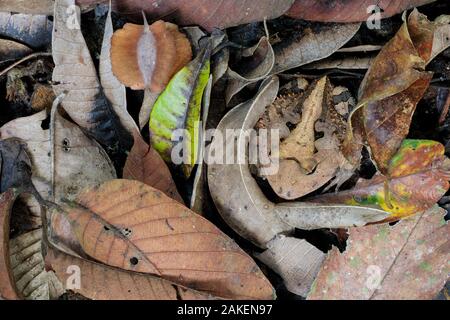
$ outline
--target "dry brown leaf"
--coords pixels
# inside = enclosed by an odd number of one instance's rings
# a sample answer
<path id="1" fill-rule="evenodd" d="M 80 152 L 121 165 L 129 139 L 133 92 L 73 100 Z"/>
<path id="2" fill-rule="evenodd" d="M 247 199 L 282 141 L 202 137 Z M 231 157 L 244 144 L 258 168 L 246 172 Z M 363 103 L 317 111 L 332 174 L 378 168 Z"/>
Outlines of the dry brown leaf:
<path id="1" fill-rule="evenodd" d="M 294 4 L 286 14 L 291 17 L 295 18 L 315 21 L 332 22 L 346 22 L 365 21 L 373 14 L 366 11 L 371 5 L 377 5 L 380 9 L 381 18 L 387 18 L 400 13 L 408 9 L 436 1 L 434 0 L 383 0 L 374 2 L 370 0 L 339 0 L 335 1 L 311 0 L 296 0 Z"/>
<path id="2" fill-rule="evenodd" d="M 159 154 L 145 142 L 139 133 L 135 133 L 134 137 L 135 141 L 132 149 L 129 154 L 123 170 L 123 177 L 126 179 L 137 180 L 155 188 L 163 192 L 168 196 L 181 203 L 184 203 L 182 198 L 179 194 L 170 172 L 166 164 Z"/>
<path id="3" fill-rule="evenodd" d="M 211 295 L 186 288 L 163 279 L 148 275 L 130 272 L 116 268 L 109 267 L 98 263 L 69 255 L 50 247 L 46 257 L 45 262 L 65 286 L 65 290 L 71 290 L 87 298 L 95 300 L 206 300 L 215 299 Z M 73 270 L 73 266 L 78 266 L 80 273 L 80 288 L 72 285 L 72 273 L 68 273 L 67 271 Z"/>
<path id="4" fill-rule="evenodd" d="M 71 223 L 74 233 L 85 253 L 92 258 L 105 264 L 126 270 L 154 274 L 196 290 L 205 291 L 219 297 L 232 298 L 272 299 L 274 295 L 273 288 L 254 262 L 234 242 L 208 221 L 177 202 L 169 198 L 159 191 L 139 182 L 127 180 L 113 180 L 100 186 L 86 189 L 75 201 L 63 206 L 63 213 Z"/>
<path id="5" fill-rule="evenodd" d="M 290 38 L 278 44 L 274 45 L 275 59 L 274 67 L 271 74 L 277 74 L 290 69 L 296 68 L 303 65 L 326 58 L 335 52 L 343 46 L 356 34 L 360 27 L 360 23 L 352 23 L 348 24 L 332 24 L 324 26 L 322 24 L 319 30 L 314 31 L 308 28 L 299 36 Z"/>
<path id="6" fill-rule="evenodd" d="M 52 77 L 55 95 L 66 94 L 61 104 L 72 120 L 85 130 L 100 143 L 104 146 L 109 154 L 119 156 L 132 148 L 132 135 L 128 132 L 102 90 L 93 61 L 80 29 L 80 11 L 73 11 L 75 0 L 56 0 L 55 5 L 52 46 L 52 54 L 55 65 Z"/>
<path id="7" fill-rule="evenodd" d="M 448 278 L 448 262 L 450 258 L 450 243 L 448 237 L 450 226 L 443 218 L 443 209 L 435 207 L 424 213 L 402 221 L 392 227 L 386 224 L 350 229 L 346 250 L 342 255 L 335 247 L 331 251 L 318 276 L 308 299 L 433 299 L 442 288 Z"/>

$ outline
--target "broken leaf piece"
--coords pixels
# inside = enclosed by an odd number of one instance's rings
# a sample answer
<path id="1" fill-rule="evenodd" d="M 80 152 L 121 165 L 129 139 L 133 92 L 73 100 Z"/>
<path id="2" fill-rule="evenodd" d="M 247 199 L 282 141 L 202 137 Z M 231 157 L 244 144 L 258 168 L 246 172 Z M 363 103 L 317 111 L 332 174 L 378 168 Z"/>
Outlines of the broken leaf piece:
<path id="1" fill-rule="evenodd" d="M 450 244 L 448 236 L 450 229 L 450 225 L 444 219 L 444 210 L 436 206 L 421 214 L 401 221 L 393 226 L 387 224 L 368 226 L 350 229 L 346 252 L 341 253 L 335 248 L 330 252 L 307 299 L 381 299 L 385 300 L 410 299 L 433 299 L 442 288 L 448 278 L 448 262 L 450 258 Z"/>
<path id="2" fill-rule="evenodd" d="M 413 140 L 405 139 L 396 155 L 391 159 L 386 178 L 379 173 L 369 180 L 360 180 L 353 189 L 333 194 L 326 194 L 312 198 L 311 201 L 317 203 L 345 203 L 351 205 L 358 205 L 371 206 L 382 209 L 392 214 L 384 221 L 394 221 L 426 210 L 433 206 L 448 190 L 450 177 L 450 161 L 444 154 L 444 146 L 438 142 L 426 140 Z"/>
<path id="3" fill-rule="evenodd" d="M 190 176 L 193 167 L 196 163 L 198 155 L 199 131 L 202 98 L 204 90 L 208 82 L 210 71 L 210 48 L 209 43 L 198 55 L 194 60 L 180 70 L 171 80 L 166 88 L 157 99 L 151 111 L 149 124 L 151 141 L 152 147 L 168 162 L 173 162 L 173 151 L 178 159 L 176 164 L 183 164 L 183 170 L 186 177 Z"/>
<path id="4" fill-rule="evenodd" d="M 136 90 L 149 88 L 154 92 L 161 92 L 175 73 L 176 73 L 191 60 L 192 54 L 191 46 L 185 35 L 179 31 L 177 25 L 162 21 L 157 21 L 150 26 L 127 23 L 124 27 L 113 34 L 111 44 L 111 55 L 112 69 L 115 76 L 126 86 Z"/>
<path id="5" fill-rule="evenodd" d="M 175 183 L 172 178 L 171 174 L 166 164 L 157 152 L 146 143 L 137 131 L 134 136 L 134 144 L 128 156 L 123 172 L 123 176 L 125 179 L 136 180 L 142 182 L 163 192 L 168 196 L 182 203 L 183 203 L 183 199 L 178 192 Z"/>
<path id="6" fill-rule="evenodd" d="M 92 258 L 105 264 L 131 271 L 154 274 L 196 290 L 205 291 L 219 297 L 228 298 L 272 299 L 274 294 L 272 287 L 252 259 L 243 252 L 234 242 L 208 221 L 174 200 L 167 197 L 160 191 L 136 181 L 126 180 L 113 180 L 98 186 L 84 190 L 74 202 L 69 202 L 58 211 L 66 216 L 84 252 Z"/>

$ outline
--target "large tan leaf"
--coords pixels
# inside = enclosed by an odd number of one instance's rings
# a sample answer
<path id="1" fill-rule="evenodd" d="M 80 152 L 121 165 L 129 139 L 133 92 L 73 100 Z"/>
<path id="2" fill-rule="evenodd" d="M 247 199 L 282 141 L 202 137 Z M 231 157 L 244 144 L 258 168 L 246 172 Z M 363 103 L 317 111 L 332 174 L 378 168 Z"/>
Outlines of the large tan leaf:
<path id="1" fill-rule="evenodd" d="M 229 238 L 207 220 L 155 189 L 139 182 L 127 180 L 113 180 L 97 187 L 87 189 L 79 195 L 76 201 L 62 207 L 63 213 L 71 223 L 73 230 L 86 254 L 102 263 L 127 270 L 154 274 L 196 290 L 208 292 L 218 297 L 233 298 L 272 299 L 274 294 L 273 288 L 254 262 Z"/>
<path id="2" fill-rule="evenodd" d="M 443 218 L 445 210 L 436 207 L 424 213 L 402 221 L 392 227 L 386 224 L 350 229 L 346 250 L 342 255 L 336 248 L 332 249 L 317 278 L 313 289 L 308 297 L 310 299 L 433 299 L 444 285 L 448 278 L 450 254 L 450 244 L 448 236 L 450 230 L 450 226 Z"/>

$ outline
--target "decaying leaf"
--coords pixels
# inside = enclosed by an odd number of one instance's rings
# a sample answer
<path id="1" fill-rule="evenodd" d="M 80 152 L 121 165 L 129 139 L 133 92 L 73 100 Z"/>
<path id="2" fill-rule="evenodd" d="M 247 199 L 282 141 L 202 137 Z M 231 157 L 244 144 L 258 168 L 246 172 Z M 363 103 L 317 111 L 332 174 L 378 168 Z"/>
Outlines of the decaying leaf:
<path id="1" fill-rule="evenodd" d="M 185 176 L 189 177 L 193 167 L 197 161 L 198 153 L 200 112 L 203 93 L 208 81 L 210 70 L 210 52 L 211 48 L 208 44 L 198 55 L 194 60 L 180 70 L 172 79 L 166 88 L 158 98 L 153 107 L 151 112 L 149 125 L 150 129 L 152 146 L 168 162 L 172 161 L 172 152 L 179 152 L 175 154 L 182 159 L 182 166 Z M 176 132 L 175 138 L 181 139 L 181 141 L 173 141 L 173 135 Z M 181 134 L 175 130 L 183 130 L 185 131 Z M 178 147 L 177 151 L 172 150 Z M 183 151 L 182 155 L 179 151 Z"/>
<path id="2" fill-rule="evenodd" d="M 370 147 L 372 157 L 375 161 L 379 170 L 385 174 L 390 160 L 397 151 L 409 131 L 412 116 L 419 101 L 425 92 L 432 78 L 432 73 L 424 71 L 427 62 L 430 58 L 432 53 L 432 47 L 435 25 L 427 20 L 425 16 L 414 10 L 395 36 L 386 44 L 372 63 L 360 87 L 358 107 L 363 108 L 362 114 L 365 136 Z"/>
<path id="3" fill-rule="evenodd" d="M 83 36 L 79 27 L 80 17 L 79 9 L 75 10 L 75 0 L 56 0 L 55 5 L 52 47 L 53 58 L 55 65 L 53 72 L 54 90 L 56 95 L 65 94 L 62 105 L 71 118 L 75 122 L 105 147 L 109 154 L 117 155 L 131 149 L 132 143 L 132 135 L 126 131 L 120 120 L 105 95 L 97 77 L 96 70 Z"/>
<path id="4" fill-rule="evenodd" d="M 111 46 L 111 52 L 112 70 L 117 78 L 125 85 L 135 90 L 140 89 L 149 89 L 154 92 L 160 92 L 164 89 L 171 78 L 176 73 L 191 60 L 192 52 L 189 42 L 184 34 L 179 31 L 177 25 L 162 21 L 157 21 L 148 27 L 146 20 L 144 26 L 128 23 L 121 29 L 115 32 L 112 37 Z"/>
<path id="5" fill-rule="evenodd" d="M 47 47 L 51 42 L 52 22 L 44 15 L 14 14 L 7 12 L 0 12 L 0 36 L 6 37 L 20 42 L 34 48 Z"/>
<path id="6" fill-rule="evenodd" d="M 307 299 L 433 299 L 443 287 L 448 278 L 448 262 L 450 258 L 450 243 L 448 237 L 450 226 L 443 218 L 444 214 L 442 209 L 434 207 L 424 213 L 402 221 L 392 227 L 387 224 L 350 229 L 346 251 L 342 254 L 336 248 L 332 249 L 321 270 Z"/>
<path id="7" fill-rule="evenodd" d="M 378 174 L 369 180 L 360 180 L 354 188 L 350 190 L 332 194 L 326 194 L 316 197 L 311 200 L 316 203 L 344 203 L 354 205 L 374 206 L 391 213 L 386 221 L 394 221 L 426 210 L 434 205 L 448 190 L 450 177 L 450 161 L 444 154 L 444 146 L 438 142 L 426 140 L 411 140 L 405 139 L 396 155 L 392 159 L 388 168 L 387 177 Z"/>
<path id="8" fill-rule="evenodd" d="M 292 7 L 288 10 L 287 15 L 294 18 L 317 21 L 332 22 L 344 22 L 367 21 L 373 13 L 378 12 L 381 18 L 387 18 L 411 8 L 426 4 L 436 0 L 383 0 L 375 2 L 355 0 L 340 0 L 334 1 L 296 0 Z M 368 11 L 369 6 L 379 7 L 379 11 L 372 10 Z"/>
<path id="9" fill-rule="evenodd" d="M 169 170 L 166 164 L 157 152 L 146 143 L 138 132 L 134 137 L 134 144 L 127 159 L 123 172 L 123 177 L 126 179 L 137 180 L 155 188 L 165 193 L 165 194 L 173 199 L 183 203 L 183 199 L 178 192 Z"/>
<path id="10" fill-rule="evenodd" d="M 33 174 L 32 181 L 40 195 L 47 200 L 54 200 L 58 202 L 63 197 L 73 198 L 84 187 L 100 183 L 116 177 L 115 170 L 103 149 L 97 143 L 86 136 L 79 127 L 65 119 L 58 112 L 54 112 L 51 120 L 53 131 L 42 129 L 43 123 L 47 118 L 46 110 L 29 117 L 19 118 L 8 123 L 0 128 L 0 135 L 2 139 L 13 137 L 19 138 L 26 143 L 26 148 L 30 155 Z M 34 208 L 34 212 L 38 211 L 38 208 Z"/>
<path id="11" fill-rule="evenodd" d="M 360 27 L 360 23 L 350 23 L 348 24 L 338 24 L 322 25 L 320 29 L 316 31 L 307 28 L 304 33 L 296 37 L 291 38 L 274 46 L 275 58 L 275 63 L 271 74 L 277 74 L 290 69 L 296 68 L 309 63 L 326 58 L 335 52 L 347 43 L 356 33 Z"/>
<path id="12" fill-rule="evenodd" d="M 211 295 L 192 290 L 166 280 L 149 275 L 130 272 L 101 264 L 69 255 L 50 247 L 45 260 L 46 264 L 52 269 L 58 279 L 64 284 L 66 290 L 71 290 L 87 298 L 95 300 L 206 300 L 215 299 Z M 80 273 L 80 287 L 72 284 L 71 274 L 66 272 L 72 268 L 78 265 Z"/>
<path id="13" fill-rule="evenodd" d="M 71 223 L 74 232 L 82 248 L 87 255 L 105 264 L 126 270 L 154 274 L 196 290 L 208 292 L 218 297 L 235 298 L 272 299 L 274 294 L 272 287 L 254 262 L 234 242 L 208 221 L 177 202 L 169 198 L 159 191 L 139 182 L 127 180 L 113 180 L 100 186 L 86 189 L 75 201 L 62 206 L 63 213 Z"/>
<path id="14" fill-rule="evenodd" d="M 0 286 L 0 292 L 2 297 L 8 299 L 24 299 L 37 300 L 57 298 L 62 294 L 62 287 L 60 282 L 55 278 L 53 273 L 46 270 L 44 264 L 41 238 L 42 234 L 41 228 L 20 235 L 13 239 L 10 239 L 10 221 L 14 203 L 19 195 L 19 191 L 15 189 L 10 189 L 1 195 L 0 206 L 0 232 L 2 244 L 0 251 L 0 279 L 2 280 Z"/>

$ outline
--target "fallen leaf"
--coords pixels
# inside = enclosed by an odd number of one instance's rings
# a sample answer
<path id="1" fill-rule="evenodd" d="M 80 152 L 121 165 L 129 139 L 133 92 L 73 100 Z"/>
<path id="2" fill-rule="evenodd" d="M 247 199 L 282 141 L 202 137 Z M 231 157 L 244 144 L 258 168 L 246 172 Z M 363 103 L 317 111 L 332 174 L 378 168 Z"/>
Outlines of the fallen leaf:
<path id="1" fill-rule="evenodd" d="M 252 47 L 244 49 L 241 54 L 242 57 L 240 63 L 243 69 L 241 70 L 232 70 L 229 66 L 226 73 L 229 80 L 225 96 L 227 104 L 231 101 L 232 97 L 235 95 L 248 85 L 264 79 L 269 75 L 274 66 L 275 60 L 274 52 L 271 44 L 270 44 L 268 36 L 266 36 L 261 38 L 257 44 Z"/>
<path id="2" fill-rule="evenodd" d="M 0 7 L 0 11 L 11 12 L 16 12 L 32 14 L 50 15 L 53 13 L 54 1 L 52 0 L 2 0 Z"/>
<path id="3" fill-rule="evenodd" d="M 105 95 L 109 102 L 110 102 L 113 109 L 118 116 L 124 126 L 130 133 L 134 133 L 135 131 L 139 131 L 135 122 L 128 112 L 127 110 L 126 89 L 115 76 L 112 71 L 111 58 L 111 41 L 113 34 L 113 28 L 112 24 L 111 11 L 109 10 L 106 19 L 99 64 L 99 74 L 102 88 Z"/>
<path id="4" fill-rule="evenodd" d="M 434 24 L 428 21 L 425 16 L 414 10 L 395 36 L 386 44 L 372 63 L 360 87 L 358 109 L 363 108 L 362 114 L 365 136 L 370 147 L 372 157 L 375 161 L 379 170 L 385 175 L 390 160 L 397 151 L 402 141 L 408 134 L 412 116 L 419 101 L 428 87 L 433 74 L 425 71 L 425 66 L 431 55 L 432 51 L 433 36 L 435 28 Z"/>
<path id="5" fill-rule="evenodd" d="M 372 5 L 377 5 L 380 9 L 380 18 L 387 18 L 397 14 L 401 13 L 405 10 L 436 1 L 434 0 L 383 0 L 376 2 L 352 0 L 341 0 L 330 2 L 324 1 L 302 0 L 296 0 L 293 5 L 286 14 L 291 17 L 299 19 L 328 22 L 348 22 L 367 21 L 374 12 L 367 9 Z"/>
<path id="6" fill-rule="evenodd" d="M 9 60 L 16 60 L 24 57 L 32 53 L 32 50 L 27 46 L 15 41 L 4 39 L 0 39 L 0 63 L 2 63 Z"/>
<path id="7" fill-rule="evenodd" d="M 432 49 L 431 55 L 429 61 L 433 60 L 435 57 L 445 50 L 450 46 L 450 15 L 445 15 L 438 17 L 435 21 L 436 29 L 434 33 Z"/>
<path id="8" fill-rule="evenodd" d="M 386 224 L 350 229 L 348 242 L 346 250 L 342 255 L 337 249 L 333 248 L 323 266 L 309 295 L 308 299 L 402 299 L 433 299 L 445 284 L 448 278 L 448 266 L 450 247 L 448 236 L 450 230 L 448 222 L 444 221 L 443 209 L 434 207 L 424 213 L 402 221 L 392 227 Z"/>
<path id="9" fill-rule="evenodd" d="M 215 298 L 208 294 L 189 289 L 166 280 L 149 275 L 131 272 L 107 266 L 91 261 L 69 255 L 50 247 L 45 259 L 46 263 L 65 286 L 65 290 L 71 290 L 87 298 L 95 300 L 210 300 Z M 67 270 L 73 270 L 73 266 L 78 266 L 80 273 L 80 287 L 78 288 L 72 284 L 73 280 Z"/>
<path id="10" fill-rule="evenodd" d="M 204 91 L 202 102 L 202 124 L 200 138 L 200 143 L 198 155 L 198 162 L 193 184 L 193 189 L 190 201 L 190 209 L 199 214 L 203 216 L 204 210 L 204 205 L 207 200 L 206 173 L 206 163 L 204 162 L 205 156 L 206 132 L 206 127 L 208 119 L 209 110 L 210 106 L 210 99 L 212 87 L 213 80 L 213 76 L 211 74 L 208 83 Z"/>
<path id="11" fill-rule="evenodd" d="M 268 249 L 260 254 L 255 255 L 257 258 L 283 277 L 284 284 L 289 291 L 301 296 L 306 296 L 310 290 L 311 286 L 317 275 L 326 256 L 323 252 L 311 245 L 307 241 L 291 237 L 286 237 L 280 234 L 268 244 Z"/>
<path id="12" fill-rule="evenodd" d="M 305 29 L 302 34 L 292 37 L 274 45 L 275 63 L 271 74 L 277 74 L 287 70 L 299 67 L 306 64 L 326 58 L 335 52 L 343 46 L 356 34 L 360 27 L 360 23 L 351 23 L 347 24 L 338 24 L 320 25 L 320 29 L 314 31 L 309 28 Z"/>
<path id="13" fill-rule="evenodd" d="M 113 156 L 120 158 L 123 153 L 131 149 L 132 143 L 132 135 L 126 131 L 104 93 L 97 77 L 96 70 L 87 47 L 79 26 L 80 14 L 78 9 L 67 10 L 70 6 L 74 6 L 75 0 L 56 0 L 55 5 L 52 48 L 53 59 L 55 63 L 55 67 L 53 71 L 53 88 L 57 96 L 65 92 L 65 97 L 62 102 L 62 106 L 72 119 L 76 123 L 105 147 L 107 152 Z"/>
<path id="14" fill-rule="evenodd" d="M 112 70 L 117 78 L 126 86 L 134 90 L 143 89 L 149 89 L 153 92 L 159 93 L 165 88 L 171 78 L 175 74 L 191 60 L 192 56 L 191 46 L 185 35 L 179 31 L 177 26 L 173 24 L 159 20 L 148 26 L 146 20 L 144 25 L 138 25 L 129 23 L 125 24 L 123 28 L 113 33 L 111 44 L 111 52 Z"/>
<path id="15" fill-rule="evenodd" d="M 450 177 L 450 161 L 444 154 L 444 146 L 438 142 L 427 140 L 413 140 L 405 139 L 396 155 L 391 159 L 386 178 L 379 173 L 369 180 L 360 180 L 353 189 L 332 194 L 325 194 L 312 198 L 311 201 L 317 203 L 345 203 L 351 205 L 360 205 L 371 206 L 382 209 L 390 214 L 386 221 L 395 221 L 426 210 L 433 206 L 448 190 Z"/>
<path id="16" fill-rule="evenodd" d="M 169 198 L 159 191 L 136 181 L 124 180 L 113 180 L 100 186 L 86 189 L 75 201 L 62 206 L 63 213 L 71 223 L 73 230 L 86 254 L 96 260 L 108 265 L 131 271 L 154 274 L 199 291 L 205 291 L 219 297 L 232 298 L 272 299 L 274 292 L 270 284 L 254 262 L 230 239 L 208 221 L 177 202 Z"/>
<path id="17" fill-rule="evenodd" d="M 9 222 L 13 204 L 20 192 L 11 189 L 7 192 L 2 194 L 0 199 L 0 233 L 2 241 L 0 248 L 0 290 L 1 298 L 12 299 L 24 298 L 33 300 L 40 299 L 56 299 L 67 290 L 71 290 L 89 299 L 108 300 L 140 299 L 145 300 L 196 300 L 215 299 L 207 293 L 201 293 L 153 276 L 130 272 L 110 267 L 69 255 L 56 249 L 51 245 L 47 246 L 42 240 L 42 229 L 36 229 L 9 240 Z M 75 280 L 78 273 L 80 283 Z M 44 263 L 43 252 L 46 252 Z"/>
<path id="18" fill-rule="evenodd" d="M 46 15 L 13 14 L 8 12 L 0 12 L 0 36 L 6 37 L 20 42 L 33 48 L 38 48 L 50 46 L 51 41 L 52 27 L 53 23 L 49 20 L 48 20 Z"/>
<path id="19" fill-rule="evenodd" d="M 0 292 L 2 297 L 8 299 L 23 299 L 38 300 L 56 298 L 62 294 L 62 290 L 61 285 L 51 272 L 46 271 L 45 268 L 42 254 L 41 229 L 37 229 L 19 236 L 10 240 L 10 215 L 13 210 L 13 205 L 20 193 L 20 192 L 14 189 L 10 189 L 1 195 L 0 206 L 0 232 L 2 244 L 0 251 L 0 279 L 2 280 L 0 286 Z"/>
<path id="20" fill-rule="evenodd" d="M 123 170 L 123 176 L 125 179 L 136 180 L 142 182 L 163 192 L 168 196 L 181 203 L 184 203 L 182 198 L 179 194 L 170 172 L 166 164 L 157 152 L 145 142 L 139 133 L 136 133 L 134 137 L 135 142 L 129 154 Z"/>
<path id="21" fill-rule="evenodd" d="M 173 157 L 174 148 L 178 149 L 178 155 L 182 160 L 182 166 L 185 176 L 189 177 L 193 167 L 197 161 L 198 153 L 199 126 L 201 103 L 204 90 L 207 84 L 210 72 L 210 47 L 208 44 L 196 58 L 178 72 L 171 80 L 166 88 L 157 99 L 152 109 L 149 124 L 151 136 L 151 145 L 167 162 L 171 162 Z M 182 139 L 181 141 L 172 141 L 174 132 L 176 134 L 175 138 Z M 186 130 L 180 135 L 179 129 Z M 181 148 L 184 153 L 180 155 Z"/>

